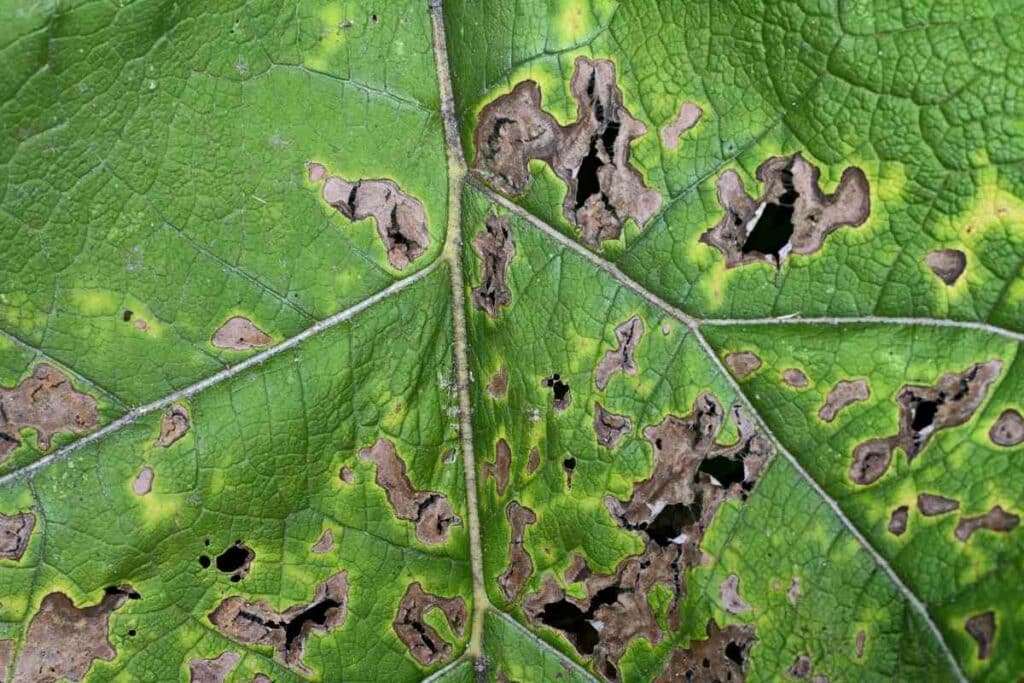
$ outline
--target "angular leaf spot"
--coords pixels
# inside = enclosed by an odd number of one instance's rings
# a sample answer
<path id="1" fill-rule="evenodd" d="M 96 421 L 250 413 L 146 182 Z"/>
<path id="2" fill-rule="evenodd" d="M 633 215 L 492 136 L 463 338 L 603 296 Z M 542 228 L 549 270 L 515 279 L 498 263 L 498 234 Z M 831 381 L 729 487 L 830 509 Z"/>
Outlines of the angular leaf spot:
<path id="1" fill-rule="evenodd" d="M 419 582 L 413 582 L 407 589 L 401 601 L 393 625 L 394 631 L 409 650 L 410 655 L 422 665 L 427 666 L 448 661 L 452 655 L 452 644 L 442 639 L 435 629 L 424 621 L 424 615 L 429 609 L 436 608 L 442 612 L 451 628 L 460 638 L 463 634 L 467 618 L 467 611 L 464 599 L 460 596 L 445 598 L 425 592 Z"/>
<path id="2" fill-rule="evenodd" d="M 21 429 L 29 427 L 36 429 L 36 445 L 39 450 L 45 451 L 50 448 L 52 439 L 56 434 L 68 432 L 82 434 L 95 428 L 98 423 L 97 402 L 95 398 L 74 388 L 70 376 L 43 362 L 35 367 L 31 376 L 25 379 L 15 388 L 0 388 L 0 462 L 6 459 L 12 451 L 20 445 L 19 434 Z"/>

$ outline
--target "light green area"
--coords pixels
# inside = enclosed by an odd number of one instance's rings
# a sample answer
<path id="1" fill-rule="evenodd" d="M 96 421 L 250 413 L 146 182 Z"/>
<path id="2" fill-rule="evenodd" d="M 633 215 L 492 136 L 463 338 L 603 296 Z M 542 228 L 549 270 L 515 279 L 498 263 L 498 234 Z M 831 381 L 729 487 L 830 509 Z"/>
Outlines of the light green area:
<path id="1" fill-rule="evenodd" d="M 649 129 L 631 148 L 632 162 L 664 202 L 645 230 L 633 224 L 597 254 L 652 294 L 646 299 L 520 217 L 511 217 L 516 253 L 507 277 L 513 301 L 493 320 L 471 304 L 483 267 L 471 244 L 497 206 L 473 186 L 451 198 L 430 12 L 426 1 L 137 0 L 133 2 L 12 0 L 0 12 L 0 388 L 14 387 L 44 362 L 98 400 L 99 427 L 238 364 L 256 352 L 216 349 L 210 338 L 227 318 L 244 315 L 279 344 L 434 264 L 437 270 L 331 328 L 184 399 L 192 429 L 169 449 L 157 447 L 162 408 L 50 462 L 36 463 L 80 438 L 64 431 L 44 455 L 29 428 L 1 469 L 1 513 L 32 512 L 37 522 L 24 558 L 0 561 L 0 636 L 23 648 L 26 628 L 47 593 L 64 592 L 79 606 L 97 604 L 107 586 L 129 583 L 139 594 L 111 616 L 109 634 L 116 657 L 92 663 L 87 681 L 188 680 L 188 661 L 232 650 L 243 656 L 229 681 L 301 681 L 266 648 L 233 644 L 207 618 L 228 595 L 267 601 L 278 610 L 310 601 L 319 582 L 344 569 L 351 584 L 344 626 L 308 638 L 304 660 L 314 680 L 587 681 L 599 674 L 559 631 L 529 623 L 522 601 L 581 555 L 593 572 L 610 573 L 645 542 L 608 514 L 605 496 L 624 498 L 651 472 L 652 452 L 642 430 L 669 415 L 686 415 L 701 392 L 712 392 L 726 408 L 747 400 L 795 461 L 776 455 L 747 500 L 724 503 L 700 546 L 707 560 L 684 575 L 678 626 L 667 622 L 672 592 L 662 585 L 647 596 L 663 633 L 656 643 L 636 638 L 616 665 L 624 681 L 652 681 L 673 652 L 706 637 L 707 623 L 752 625 L 756 634 L 747 680 L 778 681 L 801 654 L 831 680 L 955 680 L 943 643 L 971 681 L 1013 681 L 1024 668 L 1024 592 L 1015 577 L 1024 562 L 1024 530 L 976 532 L 966 545 L 952 535 L 958 519 L 1000 506 L 1024 517 L 1019 447 L 998 448 L 987 433 L 1004 409 L 1023 410 L 1024 369 L 1012 331 L 1024 332 L 1024 19 L 1013 1 L 865 3 L 658 0 L 445 0 L 443 12 L 460 137 L 471 166 L 475 120 L 486 104 L 528 77 L 541 84 L 545 107 L 564 125 L 577 117 L 568 82 L 578 55 L 614 60 L 627 109 Z M 722 217 L 714 183 L 727 168 L 738 171 L 750 195 L 761 194 L 754 170 L 766 157 L 798 151 L 821 168 L 822 188 L 830 192 L 848 166 L 861 167 L 871 183 L 872 214 L 864 226 L 836 231 L 818 254 L 726 270 L 720 254 L 697 239 Z M 896 392 L 991 358 L 1004 361 L 999 380 L 969 423 L 938 433 L 911 464 L 898 452 L 887 475 L 866 488 L 848 480 L 850 453 L 857 443 L 897 431 Z M 424 205 L 431 235 L 429 251 L 403 271 L 392 269 L 372 219 L 352 224 L 324 202 L 306 170 L 312 160 L 345 179 L 389 178 Z M 392 439 L 416 489 L 445 495 L 462 521 L 439 546 L 419 542 L 412 521 L 399 520 L 360 450 L 381 438 Z M 451 659 L 421 667 L 392 628 L 402 595 L 414 580 L 435 595 L 464 598 L 471 621 L 459 636 L 435 609 L 424 620 L 454 646 Z M 472 540 L 453 350 L 465 331 L 481 547 Z M 504 510 L 513 499 L 538 514 L 523 542 L 534 568 L 518 599 L 506 601 L 496 581 L 508 564 L 510 531 Z M 598 392 L 593 374 L 620 324 L 637 314 L 645 326 L 634 376 L 617 374 Z M 518 206 L 575 239 L 561 212 L 565 186 L 543 163 L 533 162 L 534 181 Z M 713 359 L 694 332 L 651 302 L 654 297 L 700 319 L 835 315 L 842 324 L 702 325 Z M 835 381 L 868 377 L 872 395 L 826 424 L 816 415 Z M 251 573 L 239 583 L 198 562 L 240 539 L 257 552 Z M 450 229 L 460 232 L 467 327 L 457 330 L 445 238 Z M 594 401 L 630 418 L 634 428 L 611 451 L 596 444 Z M 964 250 L 968 267 L 957 284 L 946 286 L 923 263 L 939 247 Z M 704 118 L 669 151 L 659 135 L 686 100 L 702 106 Z M 842 321 L 867 314 L 988 323 L 990 330 Z M 983 661 L 964 621 L 989 609 L 997 615 L 992 654 Z M 483 473 L 501 438 L 512 447 L 510 481 L 503 495 Z M 717 361 L 740 349 L 757 352 L 762 368 L 735 383 Z M 960 500 L 956 513 L 924 518 L 915 507 L 920 491 Z M 557 414 L 541 380 L 555 372 L 572 387 L 572 404 Z M 735 574 L 750 612 L 726 613 L 719 586 Z M 475 611 L 471 556 L 481 553 L 486 609 Z M 909 505 L 908 531 L 898 538 L 886 530 L 893 508 Z M 484 387 L 501 367 L 508 369 L 508 395 L 494 400 Z M 147 465 L 156 472 L 151 493 L 136 495 L 131 482 Z M 807 373 L 809 386 L 793 389 L 779 379 L 791 367 Z M 856 530 L 892 569 L 906 594 L 857 538 Z M 311 550 L 327 529 L 335 542 L 326 554 Z M 461 203 L 461 224 L 448 226 L 452 199 Z M 938 638 L 907 593 L 919 600 L 942 636 Z M 729 419 L 718 440 L 733 441 L 738 427 Z M 563 466 L 575 459 L 571 489 Z M 786 595 L 797 576 L 800 599 Z M 540 468 L 526 470 L 534 447 Z"/>

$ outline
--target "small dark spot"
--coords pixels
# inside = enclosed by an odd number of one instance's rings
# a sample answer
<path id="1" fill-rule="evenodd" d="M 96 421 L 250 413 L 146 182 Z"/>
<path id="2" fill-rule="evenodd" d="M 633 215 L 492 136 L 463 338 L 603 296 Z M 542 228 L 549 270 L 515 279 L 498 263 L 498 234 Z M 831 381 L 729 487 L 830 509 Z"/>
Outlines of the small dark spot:
<path id="1" fill-rule="evenodd" d="M 375 25 L 379 23 L 379 18 L 377 14 L 372 14 L 370 18 L 371 22 L 371 23 Z"/>
<path id="2" fill-rule="evenodd" d="M 567 482 L 567 487 L 571 489 L 572 485 L 572 479 L 574 471 L 576 467 L 576 459 L 573 457 L 569 457 L 563 460 L 563 468 L 566 474 Z"/>
<path id="3" fill-rule="evenodd" d="M 211 566 L 211 558 L 205 554 L 199 556 L 198 561 L 201 567 L 205 569 Z"/>
<path id="4" fill-rule="evenodd" d="M 557 412 L 562 412 L 570 405 L 572 400 L 571 391 L 569 384 L 561 381 L 559 373 L 553 373 L 552 375 L 541 380 L 541 386 L 552 389 L 552 402 L 553 406 Z"/>
<path id="5" fill-rule="evenodd" d="M 130 629 L 128 632 L 128 636 L 133 637 L 134 637 L 138 634 L 137 633 L 136 629 Z"/>
<path id="6" fill-rule="evenodd" d="M 122 318 L 124 322 L 130 322 L 133 316 L 133 311 L 129 310 L 124 310 L 122 317 Z"/>

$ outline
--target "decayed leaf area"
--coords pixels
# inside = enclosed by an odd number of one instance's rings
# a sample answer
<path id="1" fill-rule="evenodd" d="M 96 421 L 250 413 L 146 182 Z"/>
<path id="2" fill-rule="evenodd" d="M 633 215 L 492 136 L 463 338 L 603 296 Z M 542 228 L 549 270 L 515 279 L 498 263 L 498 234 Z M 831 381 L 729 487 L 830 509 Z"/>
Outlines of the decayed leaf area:
<path id="1" fill-rule="evenodd" d="M 408 430 L 376 406 L 357 415 L 359 444 L 325 466 L 281 459 L 268 469 L 255 459 L 229 476 L 262 481 L 258 496 L 274 498 L 277 478 L 329 476 L 331 493 L 363 511 L 362 519 L 316 521 L 285 514 L 310 540 L 276 547 L 240 536 L 216 498 L 191 495 L 165 509 L 154 504 L 145 523 L 169 515 L 177 534 L 188 527 L 181 506 L 209 507 L 229 535 L 203 541 L 175 571 L 199 573 L 212 596 L 186 598 L 210 608 L 177 619 L 196 627 L 178 676 L 193 681 L 346 680 L 335 653 L 359 627 L 359 647 L 373 655 L 381 642 L 415 671 L 461 680 L 460 661 L 472 661 L 477 680 L 517 680 L 504 653 L 488 647 L 483 615 L 498 614 L 534 634 L 517 636 L 528 666 L 551 658 L 560 670 L 553 677 L 667 681 L 844 680 L 829 668 L 835 656 L 814 657 L 815 636 L 800 635 L 803 649 L 782 668 L 767 668 L 787 626 L 763 620 L 766 590 L 795 611 L 813 590 L 796 561 L 785 583 L 729 564 L 720 519 L 745 514 L 777 461 L 795 463 L 777 426 L 787 427 L 755 387 L 821 398 L 793 402 L 812 430 L 849 429 L 838 441 L 822 440 L 822 453 L 840 451 L 839 485 L 817 486 L 815 465 L 792 479 L 832 503 L 836 491 L 859 501 L 876 490 L 879 501 L 899 501 L 882 515 L 841 517 L 840 533 L 852 533 L 884 580 L 899 579 L 887 561 L 894 545 L 934 519 L 946 522 L 948 554 L 1019 544 L 1021 499 L 992 497 L 983 509 L 914 479 L 908 467 L 918 459 L 953 458 L 952 434 L 1013 460 L 1024 440 L 1019 397 L 994 399 L 1015 361 L 986 349 L 974 362 L 929 369 L 927 379 L 893 383 L 858 371 L 837 373 L 810 352 L 798 368 L 799 343 L 765 335 L 746 347 L 737 339 L 714 349 L 701 336 L 703 321 L 692 319 L 626 278 L 604 259 L 606 246 L 622 243 L 625 229 L 648 230 L 667 202 L 630 157 L 645 135 L 674 153 L 706 114 L 700 105 L 685 100 L 657 136 L 627 107 L 612 59 L 577 56 L 566 84 L 577 113 L 564 125 L 545 106 L 541 85 L 525 78 L 481 107 L 472 134 L 469 192 L 493 198 L 477 226 L 457 226 L 439 261 L 459 273 L 458 234 L 467 235 L 465 277 L 454 286 L 475 329 L 498 329 L 522 304 L 534 241 L 524 245 L 525 231 L 546 232 L 549 250 L 557 233 L 511 201 L 532 189 L 536 172 L 552 173 L 564 189 L 559 211 L 576 239 L 571 256 L 636 300 L 635 312 L 612 319 L 612 301 L 601 312 L 612 332 L 583 370 L 559 366 L 529 376 L 522 349 L 498 348 L 502 363 L 488 376 L 459 379 L 459 344 L 467 351 L 466 319 L 454 314 L 456 358 L 437 378 L 447 405 L 435 416 L 428 405 L 416 419 L 446 423 L 445 448 L 416 448 Z M 111 424 L 101 409 L 107 397 L 69 365 L 48 358 L 34 363 L 17 383 L 0 388 L 0 462 L 33 451 L 43 458 L 9 471 L 4 487 L 57 467 L 72 473 L 80 438 L 105 427 L 97 443 L 136 422 L 150 430 L 131 445 L 147 454 L 144 463 L 133 462 L 122 489 L 142 506 L 170 494 L 161 481 L 176 458 L 192 458 L 198 481 L 218 425 L 205 424 L 199 393 L 236 375 L 235 369 Z M 880 199 L 866 172 L 851 161 L 829 189 L 811 156 L 796 148 L 762 159 L 749 183 L 733 168 L 715 173 L 716 208 L 692 247 L 728 270 L 766 268 L 781 272 L 789 259 L 822 257 L 836 231 L 864 229 Z M 0 640 L 0 674 L 14 682 L 115 678 L 120 660 L 138 657 L 136 618 L 167 598 L 134 586 L 155 576 L 145 562 L 85 598 L 73 579 L 53 576 L 13 599 L 25 614 Z M 417 197 L 373 168 L 361 178 L 341 159 L 317 158 L 294 170 L 348 230 L 370 220 L 389 269 L 412 272 L 433 252 L 426 197 Z M 0 587 L 5 572 L 33 572 L 48 561 L 48 509 L 32 484 L 0 508 Z M 204 334 L 208 351 L 267 362 L 296 345 L 236 306 L 227 308 Z M 973 659 L 983 663 L 1012 655 L 1017 622 L 1003 625 L 994 608 L 973 610 L 952 626 L 973 643 Z M 674 331 L 697 343 L 707 369 L 685 363 L 666 381 L 646 348 Z M 382 546 L 377 569 L 413 560 L 437 564 L 397 573 L 396 600 L 375 598 L 379 582 L 396 581 L 355 562 L 361 544 Z M 702 387 L 682 409 L 668 410 L 625 395 L 667 381 Z M 389 380 L 368 373 L 432 373 L 439 369 L 368 364 L 330 392 L 355 396 Z M 934 249 L 922 263 L 946 287 L 954 287 L 970 266 L 962 250 Z M 587 556 L 584 528 L 553 530 L 571 523 L 560 500 L 580 505 L 579 520 L 618 538 L 600 558 Z M 877 637 L 870 623 L 858 623 L 845 647 L 847 660 L 867 664 Z M 535 437 L 545 425 L 585 425 L 572 444 Z M 952 620 L 933 624 L 926 595 L 920 637 L 942 639 Z M 628 464 L 629 477 L 608 475 L 595 496 L 594 471 L 613 462 Z M 153 322 L 124 307 L 120 319 L 141 334 L 154 333 Z M 421 409 L 414 394 L 395 390 L 392 414 Z M 462 410 L 469 405 L 517 423 L 497 428 Z M 343 418 L 329 412 L 309 421 L 310 431 L 334 429 Z M 386 327 L 373 344 L 418 343 L 407 329 L 394 340 Z M 455 462 L 467 465 L 468 496 L 447 470 Z M 305 395 L 277 400 L 267 389 L 268 415 L 291 399 L 310 411 Z M 916 578 L 893 588 L 894 599 L 913 598 Z M 450 578 L 472 566 L 473 592 Z M 843 515 L 844 498 L 818 509 L 820 515 Z M 877 411 L 867 422 L 850 421 L 867 408 Z M 478 419 L 484 439 L 468 433 Z M 429 266 L 408 282 L 431 277 Z"/>

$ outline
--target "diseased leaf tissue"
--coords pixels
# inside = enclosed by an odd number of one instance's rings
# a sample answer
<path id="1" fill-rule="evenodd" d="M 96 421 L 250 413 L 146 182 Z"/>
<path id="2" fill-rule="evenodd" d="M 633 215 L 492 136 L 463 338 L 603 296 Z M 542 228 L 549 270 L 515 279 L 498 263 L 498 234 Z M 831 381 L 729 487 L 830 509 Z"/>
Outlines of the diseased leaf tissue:
<path id="1" fill-rule="evenodd" d="M 882 5 L 622 0 L 386 2 L 136 3 L 5 3 L 0 12 L 0 680 L 20 681 L 509 681 L 1016 680 L 1024 675 L 1021 513 L 1024 470 L 1024 173 L 1023 17 L 1012 4 L 904 2 L 897 11 Z"/>

